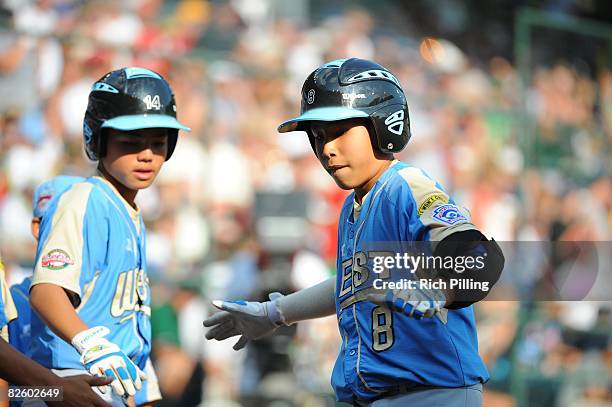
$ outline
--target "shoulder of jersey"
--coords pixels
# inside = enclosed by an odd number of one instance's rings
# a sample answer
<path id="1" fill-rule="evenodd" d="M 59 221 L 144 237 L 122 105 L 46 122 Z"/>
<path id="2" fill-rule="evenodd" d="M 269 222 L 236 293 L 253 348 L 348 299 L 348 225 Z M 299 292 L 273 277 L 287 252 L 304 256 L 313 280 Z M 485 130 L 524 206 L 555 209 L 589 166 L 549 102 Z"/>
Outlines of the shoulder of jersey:
<path id="1" fill-rule="evenodd" d="M 91 205 L 91 198 L 97 197 L 100 193 L 93 183 L 86 182 L 80 182 L 72 185 L 70 188 L 63 192 L 59 199 L 54 202 L 53 209 L 51 207 L 48 209 L 55 211 L 60 205 L 63 210 L 74 210 L 85 205 Z"/>
<path id="2" fill-rule="evenodd" d="M 394 202 L 395 202 L 403 196 L 408 196 L 414 182 L 414 180 L 425 176 L 419 168 L 411 166 L 403 162 L 399 162 L 389 169 L 394 172 L 388 178 L 384 194 Z"/>
<path id="3" fill-rule="evenodd" d="M 395 173 L 390 180 L 387 188 L 386 195 L 391 202 L 410 206 L 415 205 L 422 205 L 430 200 L 448 202 L 449 196 L 438 185 L 436 181 L 428 176 L 422 169 L 404 163 L 400 163 L 394 166 Z M 422 210 L 427 208 L 420 208 L 418 212 L 421 214 Z"/>

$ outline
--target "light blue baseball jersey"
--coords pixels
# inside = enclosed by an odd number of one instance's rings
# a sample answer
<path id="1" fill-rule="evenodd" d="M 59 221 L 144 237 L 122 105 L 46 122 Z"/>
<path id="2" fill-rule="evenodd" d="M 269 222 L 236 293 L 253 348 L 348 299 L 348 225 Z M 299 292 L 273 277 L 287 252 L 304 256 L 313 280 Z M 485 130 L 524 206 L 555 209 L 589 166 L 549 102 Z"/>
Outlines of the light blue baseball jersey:
<path id="1" fill-rule="evenodd" d="M 12 285 L 10 288 L 11 295 L 17 310 L 18 317 L 9 323 L 9 343 L 23 354 L 27 354 L 30 344 L 31 333 L 30 331 L 31 327 L 30 323 L 31 315 L 31 308 L 29 302 L 29 291 L 31 283 L 31 278 L 27 276 L 21 283 Z"/>
<path id="2" fill-rule="evenodd" d="M 150 309 L 150 295 L 145 258 L 145 228 L 139 211 L 131 207 L 108 181 L 96 176 L 74 185 L 57 199 L 52 200 L 41 224 L 38 248 L 32 286 L 42 283 L 52 283 L 78 295 L 76 310 L 81 319 L 90 327 L 101 325 L 110 328 L 110 334 L 106 338 L 120 347 L 140 368 L 144 368 L 151 346 Z M 59 369 L 74 368 L 83 369 L 78 352 L 70 345 L 54 334 L 34 312 L 31 319 L 31 343 L 30 356 L 45 367 Z"/>
<path id="3" fill-rule="evenodd" d="M 443 309 L 443 314 L 432 318 L 415 319 L 391 311 L 387 308 L 364 300 L 365 295 L 373 290 L 374 280 L 382 276 L 372 272 L 372 253 L 368 251 L 378 242 L 392 251 L 401 250 L 396 246 L 416 241 L 439 241 L 456 232 L 475 229 L 466 210 L 457 206 L 441 187 L 421 170 L 395 160 L 390 168 L 385 171 L 365 197 L 360 207 L 355 205 L 353 192 L 347 199 L 341 211 L 338 234 L 336 308 L 342 344 L 332 375 L 332 384 L 338 400 L 350 402 L 354 397 L 363 400 L 378 398 L 386 391 L 402 384 L 410 384 L 452 387 L 465 386 L 488 380 L 488 373 L 478 353 L 476 328 L 472 306 L 456 310 Z"/>

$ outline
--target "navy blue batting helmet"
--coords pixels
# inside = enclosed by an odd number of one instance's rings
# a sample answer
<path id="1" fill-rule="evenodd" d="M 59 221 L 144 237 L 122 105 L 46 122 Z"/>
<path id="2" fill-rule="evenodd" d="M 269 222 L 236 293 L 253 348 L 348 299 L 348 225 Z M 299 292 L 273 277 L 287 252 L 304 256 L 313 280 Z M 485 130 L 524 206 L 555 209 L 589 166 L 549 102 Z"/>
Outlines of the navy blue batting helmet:
<path id="1" fill-rule="evenodd" d="M 407 101 L 398 79 L 384 67 L 374 62 L 356 58 L 336 60 L 323 64 L 310 74 L 302 87 L 301 115 L 283 123 L 277 128 L 280 133 L 298 130 L 307 131 L 312 145 L 313 139 L 310 129 L 310 121 L 336 121 L 354 118 L 363 118 L 370 121 L 376 138 L 376 148 L 385 153 L 399 152 L 405 147 L 411 137 Z"/>

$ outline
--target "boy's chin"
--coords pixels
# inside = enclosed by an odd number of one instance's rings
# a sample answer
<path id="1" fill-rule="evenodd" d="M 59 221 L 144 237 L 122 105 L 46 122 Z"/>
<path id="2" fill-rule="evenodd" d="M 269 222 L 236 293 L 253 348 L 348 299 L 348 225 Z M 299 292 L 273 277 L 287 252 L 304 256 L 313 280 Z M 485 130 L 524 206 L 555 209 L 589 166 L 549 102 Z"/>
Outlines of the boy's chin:
<path id="1" fill-rule="evenodd" d="M 154 178 L 153 179 L 147 180 L 146 181 L 140 180 L 131 180 L 127 186 L 129 189 L 136 190 L 140 190 L 145 189 L 149 187 L 153 184 Z"/>
<path id="2" fill-rule="evenodd" d="M 340 188 L 344 190 L 352 190 L 357 186 L 350 184 L 348 184 L 336 178 L 332 177 L 339 188 Z"/>

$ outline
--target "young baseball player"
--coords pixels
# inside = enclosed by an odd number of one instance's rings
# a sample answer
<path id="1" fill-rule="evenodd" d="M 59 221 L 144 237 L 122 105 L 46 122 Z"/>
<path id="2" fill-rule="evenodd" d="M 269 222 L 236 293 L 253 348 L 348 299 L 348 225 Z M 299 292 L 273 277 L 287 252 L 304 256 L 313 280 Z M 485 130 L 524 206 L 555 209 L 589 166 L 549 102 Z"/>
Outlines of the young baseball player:
<path id="1" fill-rule="evenodd" d="M 141 388 L 146 377 L 143 371 L 149 358 L 151 342 L 150 321 L 150 294 L 146 269 L 145 243 L 146 233 L 140 212 L 134 201 L 138 190 L 150 187 L 165 161 L 170 158 L 176 145 L 179 129 L 190 130 L 176 120 L 176 108 L 171 88 L 159 74 L 143 68 L 131 67 L 110 72 L 93 84 L 84 120 L 84 146 L 89 159 L 98 160 L 98 175 L 74 185 L 57 199 L 51 201 L 40 227 L 37 257 L 30 293 L 30 302 L 34 311 L 31 322 L 32 337 L 30 354 L 34 360 L 64 376 L 88 372 L 95 375 L 104 374 L 115 379 L 102 395 L 112 405 L 125 405 L 127 398 Z"/>
<path id="2" fill-rule="evenodd" d="M 340 215 L 336 277 L 310 288 L 286 296 L 274 295 L 266 303 L 213 301 L 214 305 L 223 310 L 205 321 L 204 325 L 212 328 L 206 334 L 207 338 L 221 340 L 241 334 L 234 348 L 239 350 L 250 340 L 260 338 L 282 325 L 336 313 L 343 343 L 332 376 L 332 384 L 338 400 L 361 405 L 384 406 L 480 406 L 482 402 L 482 384 L 488 380 L 488 373 L 478 353 L 475 321 L 471 304 L 488 294 L 479 287 L 496 282 L 505 260 L 496 244 L 487 240 L 469 220 L 469 214 L 455 203 L 441 187 L 421 170 L 394 159 L 393 153 L 403 150 L 410 137 L 407 101 L 398 80 L 391 72 L 374 62 L 354 58 L 329 62 L 316 69 L 306 80 L 303 87 L 301 115 L 280 125 L 279 132 L 305 130 L 317 157 L 340 188 L 353 191 L 347 198 Z M 414 267 L 407 272 L 400 262 L 411 247 L 422 257 L 452 260 L 434 267 Z M 410 280 L 420 283 L 423 272 L 436 272 L 423 279 L 425 285 L 398 284 Z M 476 258 L 481 262 L 473 261 L 466 267 L 465 257 Z M 459 281 L 460 290 L 452 281 Z"/>

